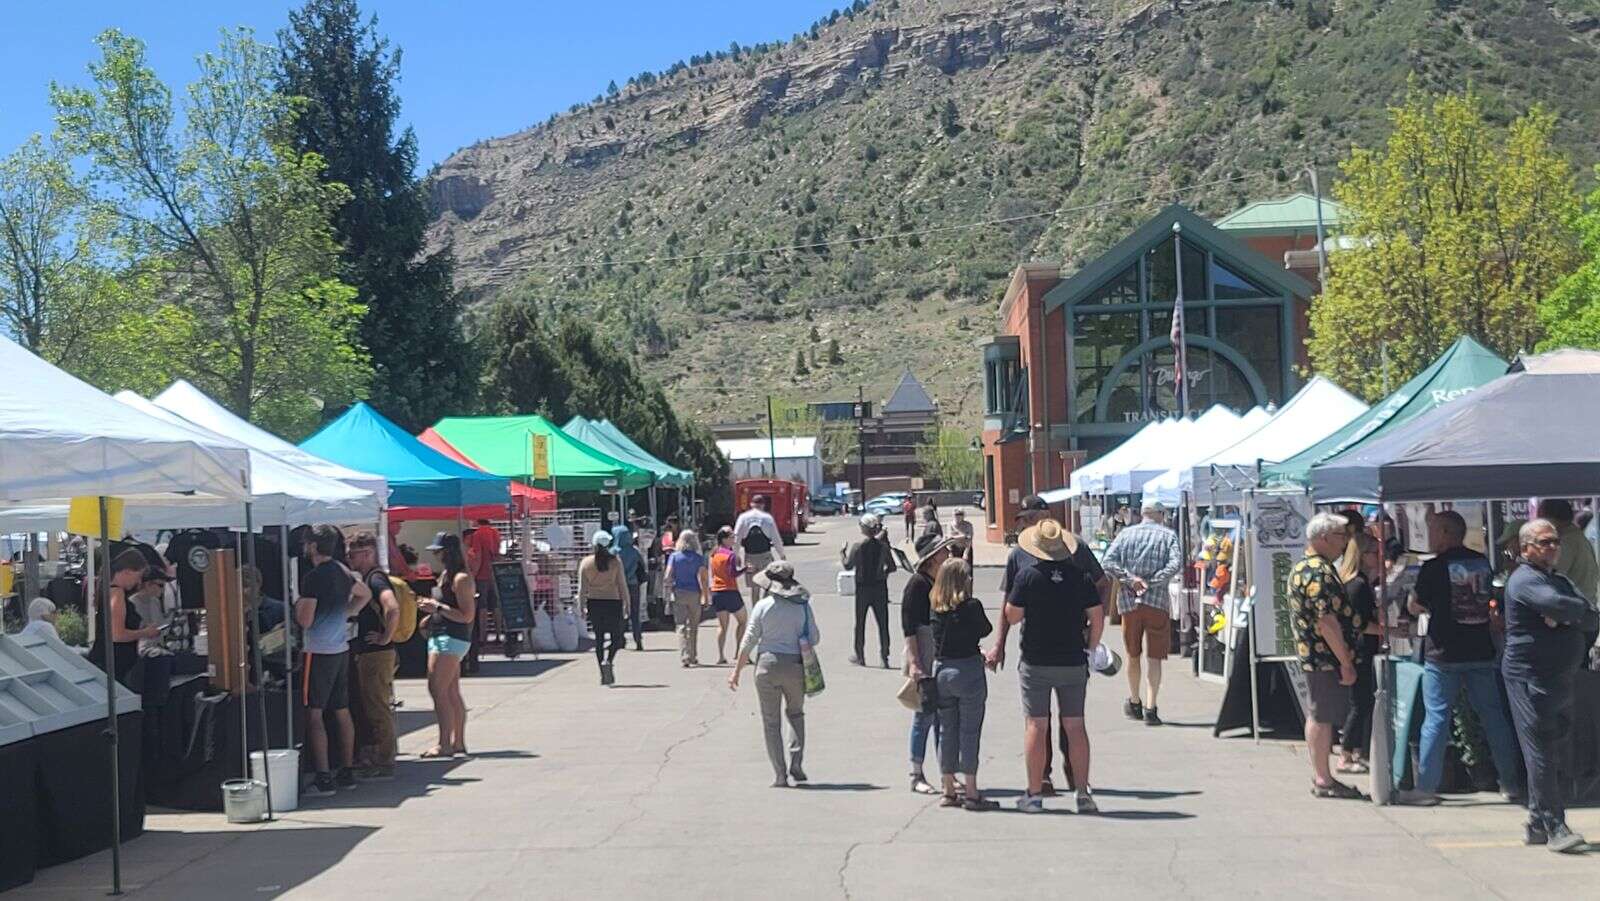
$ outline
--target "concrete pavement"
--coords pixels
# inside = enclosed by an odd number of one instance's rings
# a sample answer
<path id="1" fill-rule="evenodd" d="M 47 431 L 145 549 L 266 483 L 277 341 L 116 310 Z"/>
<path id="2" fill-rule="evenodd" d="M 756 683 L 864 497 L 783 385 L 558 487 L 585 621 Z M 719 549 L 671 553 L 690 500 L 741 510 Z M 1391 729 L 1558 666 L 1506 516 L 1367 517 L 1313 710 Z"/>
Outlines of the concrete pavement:
<path id="1" fill-rule="evenodd" d="M 1020 710 L 1013 668 L 991 677 L 980 782 L 1008 808 L 986 815 L 946 809 L 906 790 L 908 714 L 894 699 L 899 672 L 848 666 L 853 604 L 833 593 L 834 558 L 854 519 L 824 518 L 790 553 L 815 597 L 828 689 L 807 703 L 809 789 L 771 790 L 752 686 L 730 693 L 723 667 L 682 670 L 671 633 L 648 633 L 646 653 L 626 652 L 618 660 L 618 687 L 601 689 L 592 655 L 544 655 L 541 660 L 486 661 L 484 675 L 465 682 L 471 760 L 435 763 L 413 758 L 434 741 L 424 684 L 404 681 L 400 777 L 308 804 L 273 825 L 231 827 L 218 815 L 152 813 L 147 834 L 125 846 L 123 875 L 133 897 L 170 899 L 251 897 L 540 898 L 764 896 L 777 898 L 1056 897 L 1084 892 L 1105 897 L 1348 897 L 1357 893 L 1413 898 L 1567 898 L 1592 895 L 1596 861 L 1519 846 L 1521 812 L 1491 796 L 1470 796 L 1431 810 L 1311 799 L 1308 769 L 1299 744 L 1212 739 L 1209 729 L 1221 691 L 1170 666 L 1160 705 L 1168 726 L 1152 729 L 1120 717 L 1125 681 L 1094 677 L 1088 703 L 1100 817 L 1071 815 L 1069 797 L 1050 803 L 1047 815 L 1026 817 L 1008 807 L 1023 783 Z M 107 854 L 42 871 L 16 898 L 94 898 L 109 885 Z M 1572 813 L 1573 828 L 1600 838 L 1600 810 Z M 993 615 L 998 570 L 979 569 L 979 591 Z M 713 622 L 701 627 L 701 658 L 715 661 Z"/>

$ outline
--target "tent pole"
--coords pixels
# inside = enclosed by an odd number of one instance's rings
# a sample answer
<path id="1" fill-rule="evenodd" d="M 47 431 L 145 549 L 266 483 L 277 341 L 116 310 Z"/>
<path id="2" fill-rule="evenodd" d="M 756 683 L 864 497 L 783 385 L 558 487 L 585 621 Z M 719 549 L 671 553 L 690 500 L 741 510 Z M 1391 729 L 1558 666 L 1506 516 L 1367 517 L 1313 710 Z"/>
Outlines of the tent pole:
<path id="1" fill-rule="evenodd" d="M 1387 618 L 1388 592 L 1388 570 L 1387 547 L 1381 535 L 1386 512 L 1380 483 L 1377 498 L 1380 532 L 1380 560 L 1384 571 L 1377 587 L 1379 618 L 1385 622 L 1380 639 L 1380 655 L 1374 706 L 1374 721 L 1380 718 L 1390 726 L 1374 731 L 1368 744 L 1383 743 L 1378 747 L 1369 747 L 1369 758 L 1373 761 L 1371 786 L 1373 803 L 1381 805 L 1390 804 L 1393 788 L 1392 761 L 1396 736 L 1392 727 L 1393 715 L 1391 708 L 1394 697 L 1388 678 L 1391 668 L 1387 665 L 1388 647 Z M 1490 553 L 1495 553 L 1491 544 Z"/>
<path id="2" fill-rule="evenodd" d="M 378 518 L 378 543 L 377 547 L 379 567 L 387 572 L 389 568 L 389 515 L 387 506 L 380 507 Z"/>
<path id="3" fill-rule="evenodd" d="M 248 727 L 248 687 L 249 665 L 246 658 L 242 654 L 237 663 L 238 676 L 240 689 L 239 699 L 241 730 L 242 778 L 250 779 Z M 241 600 L 241 614 L 242 612 L 243 586 L 244 546 L 242 533 L 235 532 L 235 589 Z M 245 639 L 242 615 L 238 627 L 241 634 L 241 640 Z"/>
<path id="4" fill-rule="evenodd" d="M 1262 602 L 1261 592 L 1262 586 L 1261 575 L 1253 572 L 1251 576 L 1256 590 L 1251 605 L 1251 614 L 1247 622 L 1249 644 L 1247 664 L 1249 668 L 1252 728 L 1252 735 L 1256 744 L 1260 742 L 1258 647 L 1255 611 L 1254 605 Z M 1230 562 L 1230 578 L 1236 572 L 1238 561 L 1242 555 L 1241 545 L 1253 535 L 1254 489 L 1245 489 L 1246 513 L 1241 524 L 1240 537 L 1235 543 L 1234 560 Z M 1234 608 L 1239 607 L 1235 599 Z"/>
<path id="5" fill-rule="evenodd" d="M 102 567 L 106 577 L 96 581 L 94 588 L 101 611 L 101 632 L 105 650 L 107 722 L 105 733 L 110 756 L 112 855 L 112 895 L 122 895 L 120 867 L 120 781 L 119 738 L 116 711 L 114 649 L 112 623 L 109 607 L 109 560 Z M 101 554 L 107 554 L 109 550 L 109 521 L 106 496 L 98 497 Z M 93 543 L 91 539 L 89 555 L 92 561 L 94 552 Z"/>
<path id="6" fill-rule="evenodd" d="M 286 523 L 280 526 L 283 581 L 283 601 L 285 606 L 284 633 L 284 652 L 286 703 L 286 749 L 294 749 L 294 689 L 292 647 L 293 608 L 297 589 L 295 584 L 296 568 L 289 546 L 290 530 Z"/>
<path id="7" fill-rule="evenodd" d="M 271 746 L 265 699 L 265 673 L 260 641 L 261 632 L 259 611 L 262 581 L 257 559 L 253 517 L 253 505 L 247 502 L 244 506 L 245 514 L 245 535 L 249 540 L 245 549 L 246 565 L 255 571 L 258 588 L 257 603 L 251 606 L 251 648 L 253 665 L 257 678 L 256 697 L 262 733 L 263 774 L 267 795 L 267 818 L 269 822 L 275 818 L 272 803 L 271 781 L 269 755 Z M 242 712 L 242 718 L 247 718 L 248 708 Z M 248 693 L 249 684 L 246 680 L 245 686 Z M 248 778 L 249 770 L 247 765 L 246 772 Z M 248 756 L 248 742 L 246 748 Z"/>

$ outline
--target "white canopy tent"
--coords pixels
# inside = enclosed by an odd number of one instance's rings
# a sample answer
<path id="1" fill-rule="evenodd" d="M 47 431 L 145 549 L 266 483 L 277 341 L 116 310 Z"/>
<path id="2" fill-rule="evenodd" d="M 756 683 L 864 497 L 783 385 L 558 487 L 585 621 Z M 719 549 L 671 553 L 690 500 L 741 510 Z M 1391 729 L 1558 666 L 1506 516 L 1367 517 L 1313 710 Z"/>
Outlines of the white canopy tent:
<path id="1" fill-rule="evenodd" d="M 1242 487 L 1257 483 L 1260 464 L 1281 462 L 1320 442 L 1366 411 L 1368 406 L 1324 377 L 1316 375 L 1266 423 L 1237 442 L 1193 463 L 1189 473 L 1192 495 L 1203 502 L 1214 496 L 1218 503 L 1239 503 L 1242 499 Z"/>
<path id="2" fill-rule="evenodd" d="M 118 401 L 189 434 L 194 442 L 206 448 L 244 452 L 248 455 L 252 502 L 251 525 L 258 527 L 320 522 L 344 524 L 375 524 L 379 518 L 378 498 L 371 492 L 315 474 L 195 425 L 135 394 L 125 390 L 114 396 Z M 220 527 L 243 529 L 246 525 L 244 505 L 233 499 L 194 498 L 179 502 L 150 501 L 128 506 L 123 517 L 123 530 L 130 533 L 170 529 Z M 0 532 L 60 530 L 67 526 L 67 505 L 38 505 L 0 510 Z"/>
<path id="3" fill-rule="evenodd" d="M 1194 421 L 1182 420 L 1183 430 L 1141 449 L 1140 453 L 1109 472 L 1106 485 L 1108 493 L 1129 493 L 1137 490 L 1148 480 L 1160 474 L 1181 460 L 1187 449 L 1201 442 L 1217 441 L 1216 436 L 1229 436 L 1235 439 L 1239 436 L 1240 417 L 1231 410 L 1221 405 L 1213 405 Z"/>
<path id="4" fill-rule="evenodd" d="M 1124 467 L 1132 464 L 1151 447 L 1157 443 L 1176 439 L 1179 433 L 1192 426 L 1192 420 L 1164 419 L 1149 423 L 1122 443 L 1103 456 L 1074 471 L 1069 478 L 1069 489 L 1079 494 L 1101 494 L 1109 492 L 1109 481 L 1111 474 Z"/>
<path id="5" fill-rule="evenodd" d="M 312 454 L 240 418 L 188 382 L 180 379 L 152 399 L 153 404 L 176 414 L 192 424 L 325 478 L 333 479 L 375 494 L 381 506 L 388 506 L 388 485 L 384 477 L 351 469 Z"/>
<path id="6" fill-rule="evenodd" d="M 1171 508 L 1181 504 L 1183 492 L 1192 490 L 1192 468 L 1194 463 L 1209 457 L 1223 447 L 1236 443 L 1240 434 L 1253 433 L 1272 419 L 1273 414 L 1259 406 L 1248 412 L 1230 427 L 1225 426 L 1203 431 L 1197 428 L 1188 441 L 1175 448 L 1174 467 L 1144 482 L 1139 490 L 1145 499 L 1155 499 Z"/>

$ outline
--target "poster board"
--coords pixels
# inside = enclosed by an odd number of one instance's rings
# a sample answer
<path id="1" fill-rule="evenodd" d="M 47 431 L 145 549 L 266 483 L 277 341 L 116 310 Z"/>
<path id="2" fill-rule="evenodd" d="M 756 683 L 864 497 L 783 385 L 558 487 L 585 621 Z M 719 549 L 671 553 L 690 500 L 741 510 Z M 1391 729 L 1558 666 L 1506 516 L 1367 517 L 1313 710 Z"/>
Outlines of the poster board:
<path id="1" fill-rule="evenodd" d="M 1286 660 L 1298 658 L 1292 608 L 1287 592 L 1289 571 L 1302 556 L 1306 545 L 1305 528 L 1313 513 L 1309 495 L 1297 492 L 1253 492 L 1250 496 L 1248 527 L 1249 555 L 1249 575 L 1252 585 L 1251 623 L 1257 660 Z"/>
<path id="2" fill-rule="evenodd" d="M 502 629 L 511 631 L 531 629 L 533 624 L 533 612 L 526 578 L 524 578 L 521 561 L 502 561 L 491 564 L 498 597 L 500 624 Z"/>

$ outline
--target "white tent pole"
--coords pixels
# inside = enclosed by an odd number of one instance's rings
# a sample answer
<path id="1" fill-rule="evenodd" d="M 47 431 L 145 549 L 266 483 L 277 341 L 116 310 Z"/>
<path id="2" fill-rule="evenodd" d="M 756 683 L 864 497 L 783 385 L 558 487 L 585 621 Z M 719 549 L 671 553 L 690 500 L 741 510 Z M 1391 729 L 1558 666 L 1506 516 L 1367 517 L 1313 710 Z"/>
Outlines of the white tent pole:
<path id="1" fill-rule="evenodd" d="M 112 895 L 122 895 L 120 876 L 120 773 L 118 725 L 116 717 L 116 703 L 115 658 L 112 621 L 109 608 L 109 561 L 103 566 L 108 578 L 94 583 L 93 590 L 103 614 L 100 618 L 104 652 L 103 663 L 106 669 L 106 689 L 107 721 L 105 734 L 109 751 L 111 795 L 112 867 Z M 106 496 L 98 497 L 101 553 L 109 552 L 109 521 Z M 89 574 L 93 576 L 94 543 L 91 536 L 89 556 Z"/>
<path id="2" fill-rule="evenodd" d="M 389 513 L 387 503 L 379 508 L 378 517 L 378 543 L 377 547 L 379 567 L 387 572 L 389 568 Z"/>
<path id="3" fill-rule="evenodd" d="M 257 679 L 256 697 L 262 734 L 263 774 L 267 795 L 267 818 L 269 822 L 275 818 L 272 803 L 270 764 L 270 752 L 271 746 L 265 697 L 265 672 L 260 642 L 261 634 L 259 609 L 262 592 L 262 579 L 257 559 L 252 504 L 248 502 L 244 505 L 245 523 L 245 536 L 248 540 L 245 553 L 248 566 L 255 571 L 258 590 L 257 604 L 250 606 L 251 624 L 250 632 L 252 660 Z M 243 716 L 248 717 L 248 704 L 242 711 Z M 248 698 L 249 683 L 247 679 L 245 686 Z M 245 773 L 249 779 L 248 764 Z M 249 750 L 247 741 L 246 749 L 247 755 Z"/>
<path id="4" fill-rule="evenodd" d="M 294 688 L 292 650 L 293 609 L 296 593 L 297 568 L 295 558 L 289 549 L 290 529 L 286 523 L 280 526 L 283 581 L 283 601 L 285 606 L 284 631 L 284 656 L 286 703 L 286 749 L 292 749 L 295 745 L 293 736 L 295 716 L 294 709 Z"/>
<path id="5" fill-rule="evenodd" d="M 1262 574 L 1251 573 L 1252 582 L 1255 587 L 1255 594 L 1247 622 L 1249 645 L 1247 664 L 1249 668 L 1252 728 L 1252 736 L 1258 745 L 1260 740 L 1259 696 L 1258 673 L 1258 638 L 1255 624 L 1254 605 L 1270 599 L 1262 597 L 1263 589 Z M 1231 564 L 1230 577 L 1237 571 L 1237 561 L 1243 556 L 1241 546 L 1253 536 L 1254 489 L 1246 489 L 1245 495 L 1246 503 L 1240 537 L 1235 543 L 1235 557 Z"/>

